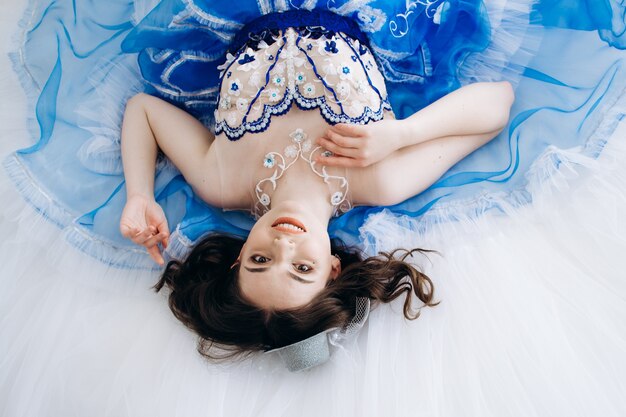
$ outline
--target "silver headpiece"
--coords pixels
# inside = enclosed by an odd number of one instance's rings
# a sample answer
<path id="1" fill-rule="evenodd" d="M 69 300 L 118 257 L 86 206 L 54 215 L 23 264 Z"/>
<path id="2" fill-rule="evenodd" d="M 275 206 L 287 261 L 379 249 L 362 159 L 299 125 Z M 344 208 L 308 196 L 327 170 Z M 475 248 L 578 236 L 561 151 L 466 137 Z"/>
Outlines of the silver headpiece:
<path id="1" fill-rule="evenodd" d="M 265 354 L 275 354 L 279 356 L 286 366 L 288 370 L 293 372 L 302 371 L 327 362 L 330 358 L 333 349 L 339 346 L 345 341 L 358 333 L 368 318 L 370 310 L 370 299 L 366 297 L 358 297 L 356 301 L 356 310 L 354 315 L 348 324 L 341 328 L 333 328 L 321 332 L 304 340 L 276 349 L 270 350 Z"/>

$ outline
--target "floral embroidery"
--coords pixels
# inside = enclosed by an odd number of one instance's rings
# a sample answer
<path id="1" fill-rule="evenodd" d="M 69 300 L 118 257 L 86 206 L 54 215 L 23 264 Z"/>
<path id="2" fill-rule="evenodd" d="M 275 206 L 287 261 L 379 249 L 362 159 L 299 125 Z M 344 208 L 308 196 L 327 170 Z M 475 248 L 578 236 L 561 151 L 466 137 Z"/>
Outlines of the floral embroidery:
<path id="1" fill-rule="evenodd" d="M 221 98 L 220 103 L 219 105 L 221 109 L 227 110 L 231 108 L 231 101 L 230 97 L 226 96 L 226 97 Z"/>
<path id="2" fill-rule="evenodd" d="M 270 168 L 274 167 L 275 163 L 275 158 L 273 154 L 269 153 L 265 155 L 264 162 L 264 167 L 266 168 Z"/>
<path id="3" fill-rule="evenodd" d="M 336 41 L 332 40 L 330 41 L 326 41 L 325 44 L 324 50 L 327 52 L 333 53 L 335 54 L 339 52 L 339 51 L 336 46 Z"/>
<path id="4" fill-rule="evenodd" d="M 285 156 L 292 158 L 296 157 L 298 153 L 297 147 L 294 145 L 290 145 L 285 148 Z"/>
<path id="5" fill-rule="evenodd" d="M 295 83 L 299 85 L 303 84 L 306 81 L 306 77 L 303 72 L 297 72 L 296 74 L 296 78 Z"/>
<path id="6" fill-rule="evenodd" d="M 273 61 L 274 59 L 274 55 L 271 54 L 267 57 L 268 61 Z"/>
<path id="7" fill-rule="evenodd" d="M 221 65 L 218 66 L 217 69 L 221 70 L 220 75 L 221 78 L 224 74 L 224 71 L 228 68 L 235 59 L 235 56 L 230 53 L 227 53 L 225 62 Z"/>
<path id="8" fill-rule="evenodd" d="M 289 135 L 296 143 L 300 143 L 307 138 L 307 134 L 300 128 L 297 129 Z"/>
<path id="9" fill-rule="evenodd" d="M 246 64 L 255 60 L 255 59 L 254 55 L 250 55 L 247 53 L 245 53 L 243 57 L 239 60 L 238 59 L 238 63 L 242 65 Z M 250 50 L 250 48 L 247 49 Z"/>
<path id="10" fill-rule="evenodd" d="M 356 63 L 358 59 L 355 55 L 352 55 L 351 57 L 352 61 Z"/>
<path id="11" fill-rule="evenodd" d="M 236 102 L 236 106 L 238 111 L 242 111 L 244 112 L 247 110 L 248 106 L 248 100 L 244 98 L 238 98 Z"/>
<path id="12" fill-rule="evenodd" d="M 236 80 L 232 81 L 230 87 L 229 92 L 234 95 L 239 96 L 241 91 L 242 85 L 239 79 L 234 79 Z"/>
<path id="13" fill-rule="evenodd" d="M 356 91 L 360 94 L 365 94 L 367 91 L 367 83 L 363 80 L 358 80 L 356 83 Z"/>
<path id="14" fill-rule="evenodd" d="M 311 83 L 308 83 L 304 85 L 304 95 L 308 97 L 311 97 L 315 95 L 315 85 Z"/>
<path id="15" fill-rule="evenodd" d="M 281 87 L 285 85 L 285 79 L 284 77 L 280 75 L 275 75 L 277 76 L 272 77 L 272 83 L 277 86 Z"/>
<path id="16" fill-rule="evenodd" d="M 352 75 L 350 67 L 346 64 L 342 64 L 338 67 L 337 72 L 340 76 L 340 79 L 344 80 L 351 79 Z"/>
<path id="17" fill-rule="evenodd" d="M 255 69 L 260 66 L 260 62 L 255 59 L 255 54 L 252 48 L 247 48 L 246 52 L 244 53 L 242 58 L 237 61 L 239 65 L 238 70 L 246 72 L 250 71 L 251 69 Z"/>
<path id="18" fill-rule="evenodd" d="M 231 70 L 230 72 L 229 70 L 226 74 L 226 77 L 229 78 L 230 78 L 230 77 L 232 74 Z"/>
<path id="19" fill-rule="evenodd" d="M 260 197 L 259 199 L 260 203 L 267 207 L 268 207 L 271 201 L 269 196 L 267 194 L 263 193 Z"/>
<path id="20" fill-rule="evenodd" d="M 331 202 L 333 205 L 337 205 L 338 204 L 342 201 L 343 197 L 343 193 L 341 192 L 335 192 L 331 197 Z"/>
<path id="21" fill-rule="evenodd" d="M 281 97 L 280 96 L 279 90 L 275 89 L 270 89 L 266 90 L 268 91 L 269 100 L 272 102 L 277 102 L 279 101 Z"/>
<path id="22" fill-rule="evenodd" d="M 307 51 L 311 51 L 313 48 L 313 46 L 310 42 L 306 47 Z"/>
<path id="23" fill-rule="evenodd" d="M 341 212 L 347 211 L 351 208 L 351 204 L 346 198 L 349 186 L 347 179 L 342 176 L 329 175 L 325 167 L 317 169 L 314 155 L 319 150 L 323 156 L 333 155 L 319 146 L 311 151 L 312 145 L 310 140 L 306 140 L 308 135 L 300 127 L 289 134 L 294 143 L 286 147 L 284 151 L 285 157 L 292 159 L 288 164 L 284 156 L 276 152 L 271 152 L 265 155 L 263 165 L 267 168 L 272 168 L 276 167 L 271 176 L 264 178 L 257 182 L 255 188 L 255 192 L 258 202 L 253 209 L 254 213 L 257 218 L 261 216 L 270 209 L 271 198 L 263 189 L 264 184 L 270 184 L 272 192 L 276 190 L 278 182 L 289 168 L 295 164 L 297 160 L 302 159 L 310 166 L 311 171 L 321 178 L 327 184 L 334 182 L 340 187 L 340 191 L 333 192 L 330 198 L 330 202 L 333 207 L 333 215 L 337 215 Z"/>
<path id="24" fill-rule="evenodd" d="M 340 97 L 344 98 L 350 94 L 350 86 L 347 82 L 343 81 L 337 84 L 336 89 L 337 92 Z"/>

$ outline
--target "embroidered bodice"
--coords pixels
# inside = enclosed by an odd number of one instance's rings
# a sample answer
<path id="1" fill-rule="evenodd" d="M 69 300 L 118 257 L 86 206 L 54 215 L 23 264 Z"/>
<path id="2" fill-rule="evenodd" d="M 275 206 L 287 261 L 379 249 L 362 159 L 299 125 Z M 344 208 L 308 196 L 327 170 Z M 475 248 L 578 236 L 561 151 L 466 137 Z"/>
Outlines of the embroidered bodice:
<path id="1" fill-rule="evenodd" d="M 222 81 L 215 116 L 215 134 L 223 133 L 231 140 L 237 140 L 247 132 L 257 133 L 268 129 L 272 116 L 286 114 L 294 103 L 302 110 L 318 109 L 325 121 L 332 125 L 339 123 L 354 123 L 361 124 L 381 120 L 385 110 L 391 110 L 383 77 L 377 68 L 375 60 L 365 43 L 340 32 L 329 31 L 321 27 L 305 27 L 282 30 L 267 30 L 259 34 L 250 34 L 249 39 L 234 54 L 228 53 L 226 62 L 220 66 Z"/>

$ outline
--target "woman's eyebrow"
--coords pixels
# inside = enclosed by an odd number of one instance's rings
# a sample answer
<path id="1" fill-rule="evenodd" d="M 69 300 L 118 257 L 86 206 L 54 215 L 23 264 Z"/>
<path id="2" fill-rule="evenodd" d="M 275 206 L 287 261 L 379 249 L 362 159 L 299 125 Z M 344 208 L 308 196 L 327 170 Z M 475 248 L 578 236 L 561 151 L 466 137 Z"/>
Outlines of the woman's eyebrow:
<path id="1" fill-rule="evenodd" d="M 299 282 L 306 284 L 310 284 L 314 283 L 314 281 L 308 280 L 301 277 L 293 273 L 289 272 L 289 277 Z M 265 272 L 269 269 L 268 267 L 254 268 L 250 268 L 246 266 L 243 268 L 250 272 L 254 273 L 258 273 Z"/>

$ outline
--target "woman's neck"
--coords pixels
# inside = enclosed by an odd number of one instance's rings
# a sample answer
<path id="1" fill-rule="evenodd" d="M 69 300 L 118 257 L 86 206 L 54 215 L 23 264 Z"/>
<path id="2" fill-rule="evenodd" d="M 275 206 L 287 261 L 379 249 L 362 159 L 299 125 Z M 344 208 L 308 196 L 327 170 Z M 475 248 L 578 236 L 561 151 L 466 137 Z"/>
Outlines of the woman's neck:
<path id="1" fill-rule="evenodd" d="M 295 201 L 310 209 L 311 212 L 325 224 L 328 224 L 329 220 L 333 214 L 333 207 L 330 201 L 330 193 L 328 185 L 322 180 L 311 172 L 307 166 L 303 172 L 293 169 L 280 179 L 278 185 L 271 198 L 272 200 L 271 206 L 276 207 L 282 203 L 289 201 Z"/>

